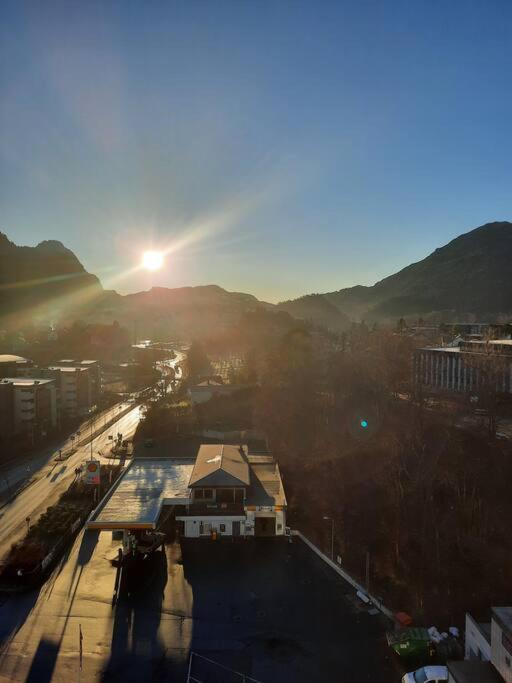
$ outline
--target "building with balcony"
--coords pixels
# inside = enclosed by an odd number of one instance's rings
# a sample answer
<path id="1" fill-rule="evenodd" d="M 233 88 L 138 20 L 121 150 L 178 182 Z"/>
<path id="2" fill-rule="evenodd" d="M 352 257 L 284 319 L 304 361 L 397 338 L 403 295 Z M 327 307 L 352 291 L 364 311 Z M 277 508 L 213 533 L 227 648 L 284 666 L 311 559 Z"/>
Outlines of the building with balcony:
<path id="1" fill-rule="evenodd" d="M 157 529 L 164 509 L 171 507 L 183 535 L 191 538 L 230 537 L 284 536 L 286 520 L 286 498 L 277 462 L 269 453 L 251 453 L 247 446 L 209 444 L 200 446 L 196 458 L 138 458 L 133 461 L 111 491 L 98 506 L 94 516 L 88 521 L 87 528 L 103 530 L 121 529 L 127 533 L 140 533 Z"/>
<path id="2" fill-rule="evenodd" d="M 91 371 L 89 367 L 80 365 L 76 366 L 58 365 L 53 365 L 37 372 L 42 376 L 54 378 L 60 391 L 60 407 L 61 413 L 64 418 L 74 418 L 87 415 L 95 405 L 93 400 L 94 394 L 93 383 L 91 379 Z"/>
<path id="3" fill-rule="evenodd" d="M 190 493 L 189 503 L 184 514 L 177 516 L 178 520 L 183 522 L 183 532 L 186 537 L 209 536 L 213 531 L 220 535 L 237 536 L 268 536 L 283 535 L 285 530 L 285 521 L 286 500 L 278 465 L 270 454 L 251 455 L 247 446 L 208 444 L 200 447 L 188 485 Z"/>
<path id="4" fill-rule="evenodd" d="M 58 425 L 58 393 L 55 381 L 51 379 L 38 379 L 22 377 L 0 379 L 0 400 L 5 411 L 0 422 L 3 434 L 9 436 L 26 434 L 32 441 L 44 436 Z"/>
<path id="5" fill-rule="evenodd" d="M 470 614 L 466 614 L 465 635 L 465 660 L 461 662 L 448 662 L 448 683 L 498 683 L 503 682 L 512 683 L 512 607 L 493 607 L 491 611 L 491 622 L 478 623 Z"/>
<path id="6" fill-rule="evenodd" d="M 12 354 L 0 354 L 0 377 L 16 377 L 26 375 L 33 367 L 33 363 L 31 360 Z"/>

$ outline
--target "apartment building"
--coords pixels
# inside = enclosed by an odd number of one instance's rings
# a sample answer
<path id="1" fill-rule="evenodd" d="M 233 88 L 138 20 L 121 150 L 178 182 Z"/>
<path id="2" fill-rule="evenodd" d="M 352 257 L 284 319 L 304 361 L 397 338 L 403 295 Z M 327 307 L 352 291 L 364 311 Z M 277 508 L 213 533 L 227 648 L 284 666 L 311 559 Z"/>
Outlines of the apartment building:
<path id="1" fill-rule="evenodd" d="M 63 418 L 73 418 L 87 415 L 93 406 L 89 370 L 87 367 L 75 366 L 67 366 L 53 365 L 42 371 L 43 376 L 54 378 L 60 391 L 60 409 Z"/>
<path id="2" fill-rule="evenodd" d="M 58 399 L 56 382 L 52 379 L 38 379 L 22 377 L 2 378 L 0 382 L 0 403 L 4 410 L 0 423 L 3 437 L 25 434 L 32 440 L 44 437 L 50 431 L 58 426 Z"/>
<path id="3" fill-rule="evenodd" d="M 448 662 L 448 683 L 508 683 L 512 683 L 512 607 L 506 606 L 492 607 L 491 614 L 491 621 L 484 623 L 477 622 L 470 614 L 466 614 L 465 643 L 465 660 L 461 662 Z"/>
<path id="4" fill-rule="evenodd" d="M 0 378 L 5 377 L 16 377 L 25 375 L 33 369 L 33 363 L 31 360 L 12 354 L 0 354 Z"/>

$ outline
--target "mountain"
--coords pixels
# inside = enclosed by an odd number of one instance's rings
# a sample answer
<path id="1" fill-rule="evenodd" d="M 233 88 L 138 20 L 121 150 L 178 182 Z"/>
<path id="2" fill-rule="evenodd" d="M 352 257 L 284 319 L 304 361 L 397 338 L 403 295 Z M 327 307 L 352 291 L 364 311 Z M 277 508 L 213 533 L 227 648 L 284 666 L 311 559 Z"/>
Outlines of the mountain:
<path id="1" fill-rule="evenodd" d="M 511 276 L 512 250 L 512 222 L 494 222 L 486 224 L 458 237 L 420 261 L 409 266 L 369 287 L 358 286 L 320 295 L 312 295 L 281 304 L 289 310 L 292 304 L 296 306 L 296 314 L 314 298 L 316 302 L 319 296 L 335 308 L 337 312 L 353 320 L 388 321 L 407 316 L 411 318 L 433 316 L 446 320 L 471 316 L 496 318 L 499 314 L 508 315 L 512 314 L 512 280 Z"/>
<path id="2" fill-rule="evenodd" d="M 86 321 L 111 323 L 115 319 L 138 337 L 162 338 L 172 336 L 187 338 L 206 335 L 229 328 L 254 311 L 283 312 L 295 318 L 303 319 L 336 331 L 345 330 L 353 320 L 394 321 L 401 317 L 413 318 L 434 316 L 446 321 L 474 316 L 491 319 L 512 313 L 512 279 L 509 272 L 512 259 L 512 222 L 497 222 L 487 224 L 458 237 L 420 261 L 368 287 L 358 286 L 323 294 L 311 294 L 275 305 L 264 302 L 249 294 L 227 291 L 216 285 L 170 289 L 157 287 L 145 292 L 122 296 L 113 291 L 104 291 L 97 277 L 87 272 L 75 255 L 58 241 L 43 241 L 35 247 L 18 247 L 0 232 L 0 329 L 23 326 L 32 320 L 71 320 L 81 318 Z"/>
<path id="3" fill-rule="evenodd" d="M 59 241 L 43 241 L 34 247 L 18 246 L 9 240 L 5 234 L 0 233 L 0 327 L 21 327 L 32 319 L 57 317 L 64 311 L 86 303 L 102 294 L 103 290 L 97 277 L 86 272 L 84 268 L 75 255 Z"/>
<path id="4" fill-rule="evenodd" d="M 294 317 L 310 321 L 319 326 L 325 327 L 334 331 L 342 331 L 349 327 L 352 320 L 324 295 L 320 294 L 311 294 L 292 300 L 285 301 L 278 304 L 278 308 L 285 311 Z"/>
<path id="5" fill-rule="evenodd" d="M 150 290 L 108 299 L 101 309 L 102 321 L 111 321 L 113 317 L 123 324 L 133 328 L 135 337 L 147 336 L 151 338 L 164 338 L 170 336 L 185 338 L 197 337 L 211 334 L 227 328 L 238 322 L 245 313 L 261 309 L 273 309 L 272 305 L 260 301 L 250 294 L 229 292 L 216 285 L 175 288 L 154 287 Z"/>

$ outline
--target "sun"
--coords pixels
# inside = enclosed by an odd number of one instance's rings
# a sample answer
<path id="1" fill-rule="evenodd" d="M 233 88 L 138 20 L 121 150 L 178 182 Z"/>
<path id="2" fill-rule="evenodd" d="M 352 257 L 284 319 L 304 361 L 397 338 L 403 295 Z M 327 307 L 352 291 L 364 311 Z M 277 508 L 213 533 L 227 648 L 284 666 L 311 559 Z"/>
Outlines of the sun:
<path id="1" fill-rule="evenodd" d="M 146 269 L 150 271 L 155 271 L 161 268 L 164 262 L 164 256 L 162 252 L 156 251 L 147 251 L 143 253 L 142 262 L 142 266 Z"/>

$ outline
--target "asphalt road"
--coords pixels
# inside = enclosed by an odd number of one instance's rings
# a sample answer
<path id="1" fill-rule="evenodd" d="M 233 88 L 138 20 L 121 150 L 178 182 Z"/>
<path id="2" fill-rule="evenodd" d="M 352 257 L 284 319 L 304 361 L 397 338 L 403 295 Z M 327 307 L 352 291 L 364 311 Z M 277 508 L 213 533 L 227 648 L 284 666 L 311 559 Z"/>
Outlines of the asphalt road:
<path id="1" fill-rule="evenodd" d="M 55 462 L 53 452 L 30 462 L 31 471 L 29 475 L 30 479 L 27 486 L 10 502 L 0 508 L 0 560 L 4 557 L 12 543 L 22 538 L 26 531 L 26 517 L 30 516 L 30 523 L 34 523 L 47 507 L 55 503 L 58 498 L 69 486 L 75 475 L 73 470 L 90 457 L 91 448 L 90 443 L 78 448 L 76 453 L 65 460 L 60 462 Z M 138 405 L 121 418 L 112 426 L 93 440 L 93 454 L 103 462 L 113 461 L 98 455 L 98 450 L 106 453 L 110 443 L 108 436 L 120 432 L 126 437 L 132 436 L 141 418 Z M 103 416 L 98 422 L 98 427 L 103 421 Z M 112 414 L 120 411 L 117 407 Z"/>
<path id="2" fill-rule="evenodd" d="M 259 539 L 234 543 L 187 540 L 182 548 L 177 544 L 167 545 L 165 553 L 159 551 L 130 585 L 126 580 L 115 608 L 111 603 L 116 571 L 109 564 L 119 545 L 108 532 L 83 532 L 76 540 L 71 551 L 39 593 L 7 596 L 0 612 L 0 681 L 54 682 L 87 681 L 174 681 L 185 681 L 191 650 L 216 664 L 194 656 L 193 671 L 198 680 L 214 683 L 239 683 L 241 679 L 219 667 L 217 663 L 240 671 L 263 683 L 309 683 L 313 681 L 353 683 L 398 683 L 401 675 L 383 640 L 386 624 L 355 599 L 353 590 L 297 539 L 290 545 L 286 539 Z M 83 635 L 83 656 L 80 670 L 80 627 Z"/>

